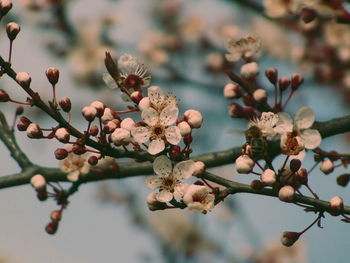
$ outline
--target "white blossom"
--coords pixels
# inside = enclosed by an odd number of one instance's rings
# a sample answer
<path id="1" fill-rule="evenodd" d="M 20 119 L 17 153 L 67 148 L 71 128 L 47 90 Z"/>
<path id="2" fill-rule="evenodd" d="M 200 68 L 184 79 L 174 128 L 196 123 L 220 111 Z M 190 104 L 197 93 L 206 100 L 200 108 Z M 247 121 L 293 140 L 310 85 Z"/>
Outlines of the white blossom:
<path id="1" fill-rule="evenodd" d="M 87 161 L 87 154 L 77 155 L 71 152 L 72 153 L 69 153 L 67 157 L 59 162 L 59 166 L 62 172 L 68 173 L 67 177 L 69 181 L 75 182 L 78 181 L 79 177 L 85 175 L 89 172 L 90 168 L 90 166 Z"/>
<path id="2" fill-rule="evenodd" d="M 133 56 L 128 54 L 123 54 L 118 60 L 118 68 L 122 77 L 126 79 L 129 75 L 135 75 L 142 79 L 143 83 L 142 87 L 148 86 L 150 84 L 151 78 L 148 74 L 148 71 L 145 65 L 140 63 L 137 58 Z"/>
<path id="3" fill-rule="evenodd" d="M 131 138 L 131 135 L 129 130 L 122 128 L 118 128 L 114 130 L 114 131 L 111 135 L 111 139 L 114 143 L 114 144 L 118 146 L 122 145 L 126 145 L 130 142 Z"/>
<path id="4" fill-rule="evenodd" d="M 173 197 L 178 198 L 182 198 L 188 185 L 181 181 L 193 175 L 194 167 L 194 162 L 191 160 L 183 161 L 178 163 L 173 167 L 170 159 L 166 155 L 161 155 L 154 160 L 153 167 L 154 171 L 158 176 L 150 176 L 146 178 L 146 183 L 149 188 L 153 190 L 159 189 L 159 191 L 155 197 L 159 202 L 167 202 L 172 201 Z"/>
<path id="5" fill-rule="evenodd" d="M 121 129 L 122 128 L 130 131 L 135 124 L 135 121 L 131 118 L 127 118 L 123 120 L 122 120 L 120 124 Z"/>
<path id="6" fill-rule="evenodd" d="M 148 148 L 148 152 L 154 155 L 161 152 L 165 149 L 165 143 L 167 142 L 173 145 L 177 145 L 181 139 L 180 129 L 176 126 L 170 126 L 176 122 L 179 112 L 178 106 L 174 100 L 170 98 L 165 98 L 162 91 L 159 87 L 153 86 L 148 89 L 148 96 L 151 103 L 151 107 L 145 108 L 141 114 L 142 119 L 146 126 L 132 126 L 131 133 L 134 139 L 139 143 L 143 143 L 150 141 Z"/>
<path id="7" fill-rule="evenodd" d="M 320 133 L 315 129 L 309 129 L 313 124 L 315 120 L 315 116 L 313 111 L 310 107 L 304 106 L 298 110 L 295 116 L 294 123 L 290 116 L 286 113 L 278 113 L 279 120 L 276 126 L 275 131 L 281 134 L 288 133 L 294 137 L 294 135 L 300 137 L 300 143 L 303 144 L 306 149 L 314 149 L 320 145 L 322 139 Z M 289 147 L 287 144 L 286 145 L 281 147 Z M 290 141 L 284 140 L 288 143 Z"/>
<path id="8" fill-rule="evenodd" d="M 197 212 L 201 212 L 205 213 L 212 210 L 214 207 L 215 196 L 211 193 L 210 194 L 211 190 L 206 186 L 200 185 L 195 185 L 193 184 L 188 187 L 184 195 L 183 200 L 184 202 L 187 206 L 190 211 Z"/>
<path id="9" fill-rule="evenodd" d="M 235 62 L 241 59 L 241 58 L 246 59 L 251 58 L 259 53 L 259 52 L 261 48 L 261 44 L 260 40 L 258 40 L 252 37 L 247 37 L 249 38 L 243 38 L 237 41 L 233 39 L 229 40 L 227 44 L 227 49 L 229 53 L 225 55 L 227 60 Z"/>

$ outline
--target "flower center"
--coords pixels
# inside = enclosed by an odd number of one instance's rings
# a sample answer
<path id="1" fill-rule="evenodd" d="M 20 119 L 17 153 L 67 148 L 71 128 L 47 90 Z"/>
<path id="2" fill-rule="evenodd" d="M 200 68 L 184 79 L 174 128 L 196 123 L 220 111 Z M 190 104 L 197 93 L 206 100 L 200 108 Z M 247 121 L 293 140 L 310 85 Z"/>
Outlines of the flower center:
<path id="1" fill-rule="evenodd" d="M 172 191 L 175 185 L 176 181 L 172 175 L 170 175 L 168 176 L 163 178 L 162 188 L 167 190 Z"/>
<path id="2" fill-rule="evenodd" d="M 127 77 L 123 82 L 123 86 L 127 89 L 133 89 L 137 90 L 141 88 L 141 87 L 144 83 L 142 79 L 137 75 L 133 74 L 131 74 L 127 76 Z"/>

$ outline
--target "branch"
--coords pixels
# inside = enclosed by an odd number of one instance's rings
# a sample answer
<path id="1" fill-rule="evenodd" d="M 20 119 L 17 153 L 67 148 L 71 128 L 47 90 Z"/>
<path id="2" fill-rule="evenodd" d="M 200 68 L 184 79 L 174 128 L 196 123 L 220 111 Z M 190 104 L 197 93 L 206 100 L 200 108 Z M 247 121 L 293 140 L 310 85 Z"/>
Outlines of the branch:
<path id="1" fill-rule="evenodd" d="M 3 113 L 0 110 L 0 138 L 4 143 L 10 152 L 12 157 L 18 164 L 21 168 L 23 170 L 33 165 L 31 162 L 18 145 L 15 139 L 13 131 L 9 126 Z"/>

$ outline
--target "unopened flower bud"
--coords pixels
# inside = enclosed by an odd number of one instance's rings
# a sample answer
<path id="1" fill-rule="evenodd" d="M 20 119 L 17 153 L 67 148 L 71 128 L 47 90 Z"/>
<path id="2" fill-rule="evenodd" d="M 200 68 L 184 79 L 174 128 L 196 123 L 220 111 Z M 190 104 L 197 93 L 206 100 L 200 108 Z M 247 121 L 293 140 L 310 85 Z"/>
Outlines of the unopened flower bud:
<path id="1" fill-rule="evenodd" d="M 41 129 L 39 125 L 34 123 L 33 123 L 29 124 L 29 125 L 26 130 L 27 134 L 28 137 L 31 138 L 42 138 L 43 136 L 42 130 Z"/>
<path id="2" fill-rule="evenodd" d="M 17 23 L 13 22 L 11 22 L 7 24 L 6 29 L 7 34 L 8 38 L 12 41 L 16 38 L 17 35 L 20 31 L 20 27 Z"/>
<path id="3" fill-rule="evenodd" d="M 114 132 L 115 129 L 119 127 L 118 126 L 117 122 L 116 122 L 113 120 L 109 121 L 107 121 L 104 126 L 104 131 L 108 134 L 109 134 L 113 132 Z"/>
<path id="4" fill-rule="evenodd" d="M 250 172 L 253 168 L 255 163 L 248 155 L 242 155 L 238 157 L 235 162 L 236 166 L 236 169 L 238 173 L 242 174 L 246 174 Z"/>
<path id="5" fill-rule="evenodd" d="M 233 118 L 242 118 L 244 116 L 243 107 L 237 103 L 231 103 L 230 105 L 229 103 L 228 110 L 228 114 Z"/>
<path id="6" fill-rule="evenodd" d="M 311 22 L 317 17 L 317 13 L 314 9 L 310 8 L 304 7 L 301 12 L 301 16 L 302 20 L 306 23 L 310 23 Z"/>
<path id="7" fill-rule="evenodd" d="M 137 104 L 141 101 L 143 97 L 141 92 L 140 91 L 136 91 L 132 93 L 131 92 L 130 98 L 131 96 L 132 101 Z"/>
<path id="8" fill-rule="evenodd" d="M 300 168 L 296 173 L 295 175 L 298 180 L 301 184 L 306 185 L 308 184 L 308 171 L 304 168 Z"/>
<path id="9" fill-rule="evenodd" d="M 268 68 L 267 70 L 266 68 L 265 74 L 268 79 L 272 84 L 276 84 L 277 82 L 278 77 L 278 73 L 277 69 L 273 68 Z"/>
<path id="10" fill-rule="evenodd" d="M 9 12 L 12 7 L 12 1 L 8 0 L 0 0 L 0 18 L 4 16 Z"/>
<path id="11" fill-rule="evenodd" d="M 151 103 L 149 97 L 146 97 L 142 98 L 138 105 L 139 110 L 142 111 L 145 109 L 150 107 L 151 105 Z"/>
<path id="12" fill-rule="evenodd" d="M 59 70 L 57 68 L 53 67 L 49 67 L 46 71 L 45 73 L 47 77 L 47 78 L 51 84 L 52 86 L 56 85 L 59 79 Z"/>
<path id="13" fill-rule="evenodd" d="M 73 144 L 72 152 L 77 155 L 81 155 L 85 153 L 86 153 L 86 151 L 85 147 L 81 146 L 77 144 L 75 144 L 74 146 Z"/>
<path id="14" fill-rule="evenodd" d="M 253 62 L 245 64 L 241 67 L 240 72 L 243 78 L 248 79 L 249 79 L 256 77 L 259 73 L 259 69 L 260 71 L 258 64 L 256 62 Z"/>
<path id="15" fill-rule="evenodd" d="M 135 124 L 135 121 L 131 118 L 127 118 L 123 120 L 122 120 L 120 124 L 121 129 L 122 128 L 130 131 Z"/>
<path id="16" fill-rule="evenodd" d="M 267 169 L 262 173 L 261 178 L 262 182 L 263 182 L 268 185 L 271 186 L 276 182 L 276 175 L 274 171 L 270 169 Z"/>
<path id="17" fill-rule="evenodd" d="M 300 233 L 296 232 L 289 232 L 285 231 L 282 236 L 281 238 L 281 242 L 284 246 L 289 247 L 293 245 L 299 238 L 300 237 Z"/>
<path id="18" fill-rule="evenodd" d="M 342 211 L 344 207 L 343 199 L 342 198 L 338 196 L 333 196 L 335 197 L 331 198 L 330 202 L 330 206 L 333 210 L 338 211 Z"/>
<path id="19" fill-rule="evenodd" d="M 193 139 L 192 135 L 190 134 L 186 135 L 183 137 L 183 138 L 185 145 L 190 145 L 192 143 Z"/>
<path id="20" fill-rule="evenodd" d="M 57 222 L 61 220 L 62 216 L 62 211 L 60 210 L 53 210 L 50 215 L 50 219 L 53 221 L 56 221 Z"/>
<path id="21" fill-rule="evenodd" d="M 281 201 L 288 202 L 292 202 L 294 198 L 295 190 L 292 186 L 286 185 L 288 186 L 283 186 L 279 191 L 278 196 Z"/>
<path id="22" fill-rule="evenodd" d="M 104 114 L 105 105 L 101 102 L 99 101 L 95 101 L 91 103 L 90 106 L 95 108 L 97 112 L 96 116 L 98 117 L 102 117 Z"/>
<path id="23" fill-rule="evenodd" d="M 304 79 L 302 75 L 298 74 L 292 74 L 291 79 L 291 86 L 292 90 L 297 90 L 304 81 Z"/>
<path id="24" fill-rule="evenodd" d="M 170 150 L 170 155 L 171 159 L 176 159 L 180 156 L 181 152 L 180 150 L 182 149 L 178 146 L 176 145 L 171 145 Z"/>
<path id="25" fill-rule="evenodd" d="M 253 180 L 250 184 L 251 187 L 256 190 L 260 190 L 264 188 L 265 184 L 259 180 Z"/>
<path id="26" fill-rule="evenodd" d="M 58 223 L 57 221 L 53 221 L 51 222 L 47 225 L 45 229 L 47 233 L 52 235 L 56 233 L 58 228 Z"/>
<path id="27" fill-rule="evenodd" d="M 114 119 L 114 115 L 112 110 L 109 108 L 105 108 L 104 110 L 104 114 L 102 115 L 101 119 L 103 122 L 112 120 Z"/>
<path id="28" fill-rule="evenodd" d="M 181 136 L 185 136 L 191 133 L 192 129 L 190 125 L 185 121 L 180 122 L 178 125 L 177 123 L 177 127 L 181 130 L 180 131 Z"/>
<path id="29" fill-rule="evenodd" d="M 89 134 L 92 136 L 97 136 L 99 132 L 99 128 L 95 125 L 92 125 L 89 131 Z"/>
<path id="30" fill-rule="evenodd" d="M 155 192 L 151 193 L 147 196 L 147 205 L 150 211 L 163 210 L 167 208 L 167 207 L 166 203 L 160 202 L 156 199 L 156 197 L 157 193 Z"/>
<path id="31" fill-rule="evenodd" d="M 200 128 L 202 124 L 203 120 L 202 114 L 198 111 L 197 110 L 189 109 L 184 114 L 184 116 L 188 124 L 193 128 Z"/>
<path id="32" fill-rule="evenodd" d="M 111 135 L 111 139 L 116 146 L 125 145 L 127 145 L 130 141 L 131 138 L 130 131 L 122 128 L 117 128 Z"/>
<path id="33" fill-rule="evenodd" d="M 85 106 L 82 110 L 82 114 L 85 119 L 90 122 L 92 122 L 95 118 L 97 114 L 97 111 L 95 107 L 89 106 Z"/>
<path id="34" fill-rule="evenodd" d="M 71 103 L 70 99 L 66 97 L 67 98 L 64 98 L 60 99 L 59 104 L 63 111 L 66 112 L 70 112 L 71 108 Z"/>
<path id="35" fill-rule="evenodd" d="M 234 83 L 229 83 L 225 85 L 223 93 L 226 98 L 229 99 L 239 98 L 240 96 L 240 89 L 238 85 Z"/>
<path id="36" fill-rule="evenodd" d="M 29 74 L 26 72 L 19 72 L 18 74 L 17 72 L 16 78 L 16 82 L 22 86 L 22 87 L 27 88 L 28 88 L 31 82 L 31 78 Z"/>
<path id="37" fill-rule="evenodd" d="M 320 169 L 324 174 L 328 174 L 332 172 L 333 172 L 334 168 L 334 165 L 332 161 L 327 159 L 327 160 L 322 161 L 320 168 Z"/>
<path id="38" fill-rule="evenodd" d="M 56 139 L 60 141 L 61 142 L 66 143 L 68 142 L 70 138 L 70 134 L 66 128 L 60 128 L 56 130 L 55 135 Z"/>
<path id="39" fill-rule="evenodd" d="M 283 91 L 287 89 L 291 83 L 290 79 L 286 77 L 280 77 L 278 81 L 280 90 Z"/>
<path id="40" fill-rule="evenodd" d="M 17 125 L 18 130 L 21 131 L 26 131 L 28 127 L 31 123 L 31 121 L 27 118 L 24 116 L 22 116 L 19 120 L 18 124 Z"/>
<path id="41" fill-rule="evenodd" d="M 22 114 L 23 114 L 24 110 L 25 109 L 21 106 L 17 107 L 16 110 L 15 115 L 18 116 Z"/>
<path id="42" fill-rule="evenodd" d="M 2 89 L 0 89 L 0 102 L 7 102 L 11 99 L 10 98 L 7 92 Z"/>
<path id="43" fill-rule="evenodd" d="M 346 173 L 348 174 L 343 174 L 337 177 L 337 181 L 338 185 L 345 187 L 349 183 L 350 179 L 350 174 Z"/>
<path id="44" fill-rule="evenodd" d="M 42 191 L 46 189 L 46 181 L 45 177 L 39 174 L 36 174 L 38 175 L 34 175 L 31 179 L 30 182 L 34 189 L 38 191 Z"/>
<path id="45" fill-rule="evenodd" d="M 290 162 L 290 169 L 292 173 L 293 171 L 293 173 L 299 170 L 301 166 L 302 163 L 301 162 L 299 159 L 292 159 Z"/>
<path id="46" fill-rule="evenodd" d="M 192 175 L 198 177 L 202 175 L 205 171 L 206 170 L 206 166 L 202 161 L 198 161 L 194 163 L 194 171 Z"/>
<path id="47" fill-rule="evenodd" d="M 88 159 L 88 163 L 93 166 L 97 164 L 98 162 L 98 158 L 95 156 L 90 156 Z"/>
<path id="48" fill-rule="evenodd" d="M 247 94 L 243 96 L 242 99 L 243 103 L 247 106 L 255 106 L 256 104 L 256 102 L 253 97 Z"/>
<path id="49" fill-rule="evenodd" d="M 258 89 L 254 91 L 253 96 L 254 100 L 258 102 L 262 102 L 266 101 L 267 97 L 267 93 L 266 90 L 262 89 Z"/>
<path id="50" fill-rule="evenodd" d="M 55 154 L 55 158 L 58 160 L 62 160 L 66 158 L 68 155 L 68 151 L 65 149 L 61 148 L 57 148 L 54 153 Z"/>

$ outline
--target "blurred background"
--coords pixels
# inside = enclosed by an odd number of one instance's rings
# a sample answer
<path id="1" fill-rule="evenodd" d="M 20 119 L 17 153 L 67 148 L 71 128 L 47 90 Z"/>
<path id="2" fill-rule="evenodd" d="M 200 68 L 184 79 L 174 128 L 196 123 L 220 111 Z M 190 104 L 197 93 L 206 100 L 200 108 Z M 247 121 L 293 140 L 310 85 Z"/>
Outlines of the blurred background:
<path id="1" fill-rule="evenodd" d="M 80 115 L 80 109 L 97 98 L 114 109 L 125 109 L 125 103 L 120 99 L 118 91 L 109 89 L 102 80 L 105 51 L 110 51 L 115 58 L 128 52 L 147 65 L 152 77 L 152 83 L 177 96 L 182 114 L 188 107 L 201 111 L 205 120 L 201 129 L 194 131 L 193 155 L 241 146 L 245 142 L 244 135 L 232 134 L 231 130 L 246 130 L 246 121 L 231 119 L 227 112 L 229 101 L 223 97 L 223 86 L 230 81 L 224 73 L 224 69 L 239 71 L 239 64 L 229 63 L 225 58 L 227 40 L 251 36 L 259 38 L 262 44 L 262 54 L 258 61 L 262 72 L 268 67 L 277 67 L 280 76 L 289 76 L 293 73 L 301 73 L 305 78 L 305 83 L 288 106 L 287 111 L 293 115 L 299 107 L 306 105 L 313 107 L 319 122 L 348 114 L 350 94 L 350 29 L 348 24 L 339 24 L 327 18 L 328 13 L 306 24 L 298 15 L 289 10 L 286 14 L 275 1 L 173 0 L 102 0 L 98 1 L 78 0 L 13 0 L 14 7 L 2 21 L 0 48 L 1 56 L 6 58 L 9 44 L 6 36 L 5 25 L 13 20 L 21 25 L 21 31 L 13 45 L 12 66 L 17 71 L 28 71 L 32 78 L 32 88 L 39 92 L 45 101 L 49 100 L 52 92 L 44 71 L 53 66 L 60 69 L 60 79 L 57 89 L 58 97 L 70 97 L 73 104 L 72 122 L 83 129 L 85 124 Z M 348 262 L 347 250 L 350 230 L 339 218 L 326 216 L 322 229 L 315 227 L 309 231 L 291 248 L 284 248 L 279 242 L 282 231 L 300 231 L 315 219 L 314 214 L 306 213 L 299 207 L 280 202 L 272 198 L 242 194 L 233 195 L 206 215 L 192 213 L 188 211 L 148 211 L 145 200 L 149 192 L 144 183 L 144 177 L 84 184 L 77 194 L 73 196 L 57 233 L 52 236 L 46 234 L 44 229 L 49 220 L 50 211 L 56 208 L 53 202 L 38 202 L 30 185 L 0 190 L 0 263 L 35 263 L 152 262 Z M 47 166 L 58 167 L 53 152 L 60 144 L 54 141 L 30 140 L 22 133 L 17 133 L 18 143 L 34 163 Z M 343 197 L 346 205 L 350 201 L 348 189 L 337 185 L 336 176 L 344 172 L 341 168 L 327 177 L 317 169 L 311 174 L 310 184 L 323 200 L 328 200 L 335 195 Z M 344 135 L 326 139 L 322 143 L 322 149 L 346 152 L 349 147 L 349 139 Z M 233 164 L 211 170 L 218 175 L 247 184 L 252 180 L 251 176 L 236 174 Z M 11 158 L 6 148 L 1 144 L 0 162 L 2 166 L 1 176 L 19 172 L 18 166 Z M 25 100 L 26 96 L 7 76 L 2 76 L 0 86 L 18 100 Z M 51 127 L 56 124 L 35 109 L 27 108 L 24 113 L 44 127 Z M 15 110 L 12 105 L 0 104 L 1 109 L 11 121 Z M 308 155 L 302 164 L 309 169 L 313 164 L 313 155 Z M 258 79 L 272 95 L 273 89 L 262 76 Z M 276 159 L 274 163 L 282 163 L 284 159 Z"/>

